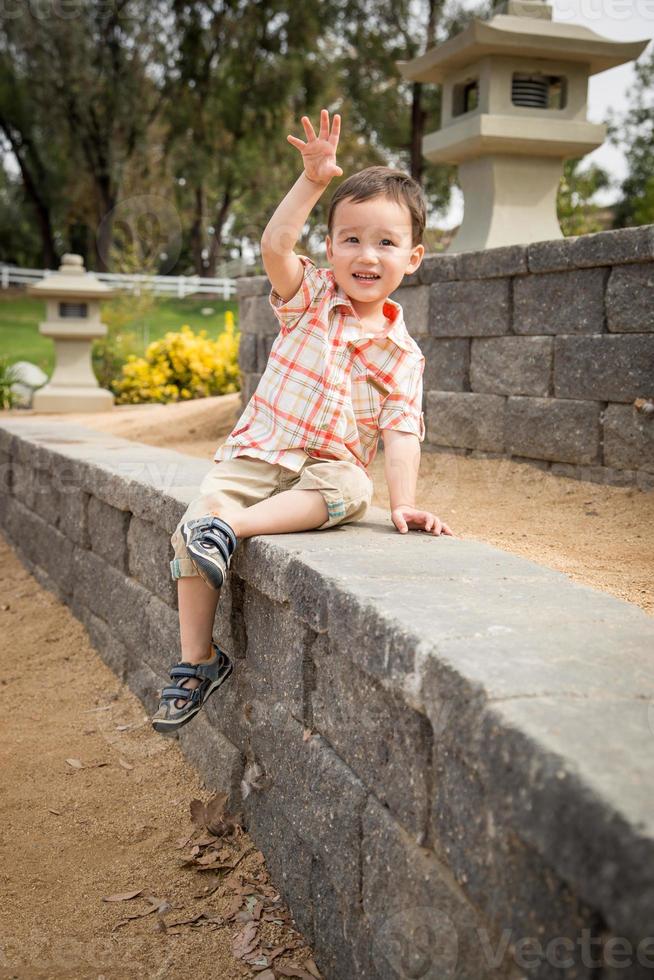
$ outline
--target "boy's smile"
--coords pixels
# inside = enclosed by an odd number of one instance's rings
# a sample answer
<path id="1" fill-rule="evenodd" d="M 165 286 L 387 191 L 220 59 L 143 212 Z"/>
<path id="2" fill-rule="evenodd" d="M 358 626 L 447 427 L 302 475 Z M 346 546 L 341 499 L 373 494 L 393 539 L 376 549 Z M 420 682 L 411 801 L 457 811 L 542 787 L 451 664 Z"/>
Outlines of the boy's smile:
<path id="1" fill-rule="evenodd" d="M 419 266 L 425 249 L 422 245 L 412 246 L 412 221 L 408 207 L 385 196 L 378 196 L 367 200 L 356 202 L 349 198 L 340 201 L 336 207 L 333 220 L 333 239 L 327 234 L 326 241 L 327 257 L 332 267 L 335 280 L 348 296 L 357 315 L 363 320 L 384 320 L 382 311 L 385 300 L 399 285 L 405 274 L 414 272 Z"/>

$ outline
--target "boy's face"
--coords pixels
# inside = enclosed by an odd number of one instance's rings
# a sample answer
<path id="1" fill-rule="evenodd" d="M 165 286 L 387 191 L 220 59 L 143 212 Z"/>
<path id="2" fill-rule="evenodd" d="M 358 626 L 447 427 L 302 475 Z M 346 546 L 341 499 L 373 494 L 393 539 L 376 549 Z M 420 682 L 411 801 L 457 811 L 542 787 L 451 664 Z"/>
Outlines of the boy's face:
<path id="1" fill-rule="evenodd" d="M 333 238 L 326 236 L 327 257 L 332 267 L 336 282 L 353 301 L 358 312 L 374 311 L 399 285 L 405 275 L 414 272 L 420 265 L 425 250 L 422 245 L 412 246 L 412 227 L 410 211 L 407 206 L 384 196 L 378 196 L 359 203 L 347 198 L 337 204 L 333 217 Z M 357 274 L 363 274 L 370 278 L 362 278 Z"/>

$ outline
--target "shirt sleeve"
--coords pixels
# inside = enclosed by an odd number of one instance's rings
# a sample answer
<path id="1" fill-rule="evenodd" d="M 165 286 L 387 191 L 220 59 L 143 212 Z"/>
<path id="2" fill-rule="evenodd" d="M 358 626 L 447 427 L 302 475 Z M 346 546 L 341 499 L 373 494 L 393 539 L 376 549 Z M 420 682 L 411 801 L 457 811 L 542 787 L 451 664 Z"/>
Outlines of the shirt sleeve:
<path id="1" fill-rule="evenodd" d="M 378 426 L 380 430 L 391 429 L 414 433 L 422 443 L 425 438 L 424 414 L 422 410 L 423 386 L 423 378 L 425 359 L 422 355 L 420 359 L 412 358 L 400 371 L 395 389 L 385 398 L 379 415 Z"/>
<path id="2" fill-rule="evenodd" d="M 300 255 L 298 256 L 303 266 L 303 279 L 295 295 L 285 302 L 281 296 L 272 287 L 270 293 L 269 300 L 275 314 L 281 325 L 282 333 L 286 333 L 295 327 L 309 309 L 315 305 L 316 298 L 323 285 L 319 272 L 314 262 L 308 256 Z"/>

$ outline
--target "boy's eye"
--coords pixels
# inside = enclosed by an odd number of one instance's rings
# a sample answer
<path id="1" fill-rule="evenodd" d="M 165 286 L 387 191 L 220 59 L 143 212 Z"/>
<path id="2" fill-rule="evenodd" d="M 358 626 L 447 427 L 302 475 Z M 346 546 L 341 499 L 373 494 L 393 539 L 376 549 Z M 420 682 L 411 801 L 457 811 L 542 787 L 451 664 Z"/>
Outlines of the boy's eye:
<path id="1" fill-rule="evenodd" d="M 393 242 L 389 239 L 383 239 L 382 241 L 382 245 L 383 244 L 393 245 Z"/>

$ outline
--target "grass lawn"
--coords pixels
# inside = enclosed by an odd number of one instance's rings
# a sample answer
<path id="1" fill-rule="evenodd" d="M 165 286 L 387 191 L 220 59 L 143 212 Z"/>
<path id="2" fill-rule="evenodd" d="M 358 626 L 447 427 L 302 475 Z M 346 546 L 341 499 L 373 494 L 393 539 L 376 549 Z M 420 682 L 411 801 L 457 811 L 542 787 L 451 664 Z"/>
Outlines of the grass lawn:
<path id="1" fill-rule="evenodd" d="M 51 377 L 54 366 L 54 341 L 39 334 L 39 324 L 45 317 L 45 302 L 11 290 L 0 292 L 0 357 L 7 356 L 10 363 L 26 360 L 36 364 Z M 135 332 L 143 352 L 149 342 L 158 339 L 168 332 L 179 330 L 183 324 L 187 324 L 195 331 L 206 330 L 209 337 L 216 338 L 224 329 L 224 315 L 227 310 L 232 310 L 238 326 L 238 304 L 235 299 L 227 301 L 203 296 L 180 299 L 157 297 L 156 304 L 145 316 L 126 323 L 124 331 Z M 213 313 L 206 315 L 202 314 L 201 309 L 212 309 Z M 103 310 L 111 303 L 102 305 Z"/>

